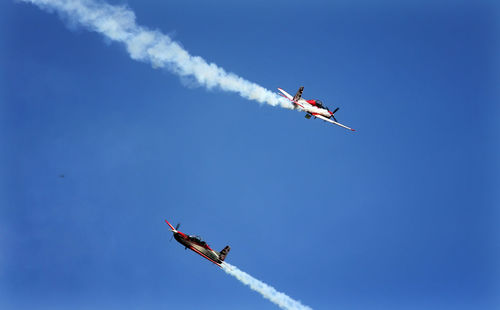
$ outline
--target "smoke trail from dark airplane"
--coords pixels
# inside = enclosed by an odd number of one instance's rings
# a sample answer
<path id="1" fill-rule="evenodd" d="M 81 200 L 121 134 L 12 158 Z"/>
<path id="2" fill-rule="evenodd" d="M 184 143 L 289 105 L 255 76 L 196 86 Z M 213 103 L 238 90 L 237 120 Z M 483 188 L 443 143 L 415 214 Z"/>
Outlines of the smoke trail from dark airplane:
<path id="1" fill-rule="evenodd" d="M 224 271 L 237 279 L 244 284 L 248 286 L 253 290 L 261 294 L 265 298 L 269 300 L 283 309 L 292 310 L 312 310 L 312 308 L 308 307 L 293 299 L 283 293 L 279 292 L 275 289 L 267 284 L 261 281 L 256 279 L 250 275 L 242 271 L 235 266 L 231 265 L 224 261 L 222 266 Z"/>
<path id="2" fill-rule="evenodd" d="M 156 30 L 151 30 L 145 27 L 137 25 L 134 12 L 124 6 L 116 6 L 94 0 L 20 0 L 22 1 L 32 3 L 51 12 L 55 11 L 74 24 L 82 25 L 92 31 L 98 32 L 111 41 L 119 42 L 125 45 L 130 57 L 135 60 L 149 63 L 155 68 L 164 68 L 178 75 L 182 78 L 194 79 L 196 83 L 208 89 L 218 89 L 238 93 L 241 97 L 270 105 L 293 109 L 292 104 L 284 100 L 276 94 L 255 83 L 253 83 L 225 70 L 213 63 L 209 63 L 201 57 L 191 55 L 176 42 L 166 35 Z"/>

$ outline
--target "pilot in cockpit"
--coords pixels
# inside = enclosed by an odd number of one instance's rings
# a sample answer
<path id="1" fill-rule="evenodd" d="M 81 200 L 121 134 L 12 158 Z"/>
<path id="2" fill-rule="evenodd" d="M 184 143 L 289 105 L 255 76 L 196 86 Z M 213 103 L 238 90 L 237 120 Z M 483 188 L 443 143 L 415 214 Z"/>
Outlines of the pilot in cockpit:
<path id="1" fill-rule="evenodd" d="M 319 108 L 324 108 L 323 104 L 321 100 L 316 99 L 315 102 L 316 102 L 316 106 Z"/>
<path id="2" fill-rule="evenodd" d="M 190 235 L 189 237 L 190 239 L 199 243 L 203 245 L 207 244 L 206 243 L 206 242 L 202 240 L 200 236 L 194 235 Z"/>

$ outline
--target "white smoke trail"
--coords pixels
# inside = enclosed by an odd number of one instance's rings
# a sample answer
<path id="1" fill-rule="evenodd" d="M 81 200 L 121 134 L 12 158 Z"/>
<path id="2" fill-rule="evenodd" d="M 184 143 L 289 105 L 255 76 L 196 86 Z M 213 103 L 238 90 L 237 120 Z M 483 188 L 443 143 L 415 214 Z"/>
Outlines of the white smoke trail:
<path id="1" fill-rule="evenodd" d="M 261 294 L 265 298 L 269 300 L 283 309 L 300 310 L 311 310 L 313 309 L 302 304 L 298 301 L 294 300 L 285 294 L 278 291 L 272 287 L 254 278 L 248 274 L 240 270 L 235 266 L 231 265 L 227 262 L 223 262 L 222 266 L 224 271 L 238 279 L 242 283 L 249 286 L 253 290 Z"/>
<path id="2" fill-rule="evenodd" d="M 184 78 L 193 78 L 198 83 L 208 89 L 218 88 L 224 91 L 236 92 L 244 98 L 271 105 L 293 109 L 293 105 L 272 92 L 256 84 L 246 80 L 232 73 L 227 72 L 213 63 L 208 63 L 201 57 L 191 55 L 176 42 L 172 41 L 170 37 L 155 30 L 150 30 L 136 24 L 134 12 L 123 6 L 115 6 L 94 0 L 19 0 L 32 3 L 42 8 L 51 11 L 55 10 L 72 23 L 80 24 L 92 30 L 101 34 L 110 40 L 123 43 L 126 47 L 131 58 L 149 63 L 156 68 L 165 68 Z"/>
<path id="3" fill-rule="evenodd" d="M 227 72 L 213 63 L 208 63 L 201 57 L 191 55 L 168 36 L 158 31 L 150 30 L 135 23 L 135 14 L 124 6 L 115 6 L 92 0 L 20 0 L 20 1 L 32 3 L 43 9 L 54 10 L 70 20 L 101 34 L 110 40 L 124 43 L 131 58 L 140 61 L 149 62 L 154 68 L 166 68 L 182 77 L 193 77 L 201 85 L 209 89 L 217 87 L 225 91 L 235 92 L 244 98 L 275 106 L 279 106 L 290 109 L 294 108 L 290 102 L 284 100 L 274 93 L 256 84 L 246 80 L 232 73 Z M 223 270 L 283 309 L 299 309 L 312 310 L 312 308 L 305 306 L 246 273 L 227 263 L 223 263 Z"/>

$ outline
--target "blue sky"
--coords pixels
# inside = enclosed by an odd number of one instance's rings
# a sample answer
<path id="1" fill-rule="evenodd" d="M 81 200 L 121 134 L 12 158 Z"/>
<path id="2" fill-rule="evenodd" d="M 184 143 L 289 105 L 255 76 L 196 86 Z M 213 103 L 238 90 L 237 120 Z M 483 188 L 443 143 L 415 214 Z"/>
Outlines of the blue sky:
<path id="1" fill-rule="evenodd" d="M 499 41 L 498 6 L 492 2 L 381 2 L 263 1 L 236 4 L 231 1 L 128 1 L 111 1 L 130 6 L 141 25 L 169 34 L 190 52 L 269 89 L 281 87 L 292 93 L 303 84 L 305 98 L 319 98 L 331 108 L 339 106 L 338 120 L 358 130 L 353 133 L 317 120 L 306 120 L 301 113 L 263 105 L 240 98 L 234 94 L 187 85 L 173 74 L 130 59 L 123 47 L 28 4 L 6 1 L 0 3 L 0 104 L 0 165 L 0 306 L 4 309 L 213 309 L 277 309 L 273 305 L 197 255 L 187 251 L 171 239 L 164 219 L 182 223 L 181 231 L 203 236 L 216 250 L 231 245 L 227 261 L 314 309 L 493 309 L 499 307 L 499 228 L 499 128 L 498 123 Z"/>

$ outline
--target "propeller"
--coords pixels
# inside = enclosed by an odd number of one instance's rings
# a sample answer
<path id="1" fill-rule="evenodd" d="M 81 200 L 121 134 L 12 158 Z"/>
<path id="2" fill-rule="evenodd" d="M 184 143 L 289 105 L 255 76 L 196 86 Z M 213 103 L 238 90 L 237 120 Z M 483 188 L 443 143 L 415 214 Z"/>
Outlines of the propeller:
<path id="1" fill-rule="evenodd" d="M 172 239 L 174 236 L 174 235 L 177 231 L 180 226 L 180 223 L 178 223 L 175 227 L 175 229 L 171 230 L 173 229 L 170 229 L 173 233 L 169 241 L 172 241 Z"/>
<path id="2" fill-rule="evenodd" d="M 332 112 L 331 117 L 335 120 L 333 121 L 337 122 L 336 117 L 335 119 L 334 115 L 339 109 L 339 107 L 338 107 Z"/>

